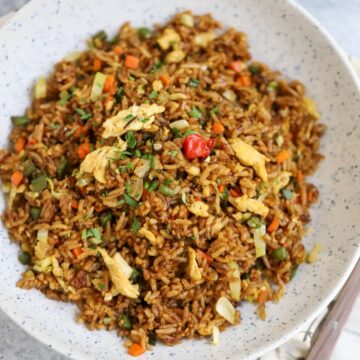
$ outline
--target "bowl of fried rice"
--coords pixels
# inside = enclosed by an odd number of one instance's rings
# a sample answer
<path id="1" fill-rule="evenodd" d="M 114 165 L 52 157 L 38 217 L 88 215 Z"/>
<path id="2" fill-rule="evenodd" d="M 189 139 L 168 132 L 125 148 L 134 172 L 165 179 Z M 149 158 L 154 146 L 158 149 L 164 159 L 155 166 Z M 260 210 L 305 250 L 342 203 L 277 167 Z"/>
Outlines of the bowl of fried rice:
<path id="1" fill-rule="evenodd" d="M 34 0 L 15 15 L 0 31 L 2 75 L 0 90 L 2 124 L 0 162 L 2 224 L 0 241 L 1 309 L 31 335 L 73 359 L 112 359 L 137 357 L 163 359 L 254 359 L 290 338 L 316 316 L 336 295 L 359 257 L 359 123 L 360 107 L 359 84 L 340 49 L 309 15 L 291 1 L 264 2 L 254 1 L 106 1 Z"/>

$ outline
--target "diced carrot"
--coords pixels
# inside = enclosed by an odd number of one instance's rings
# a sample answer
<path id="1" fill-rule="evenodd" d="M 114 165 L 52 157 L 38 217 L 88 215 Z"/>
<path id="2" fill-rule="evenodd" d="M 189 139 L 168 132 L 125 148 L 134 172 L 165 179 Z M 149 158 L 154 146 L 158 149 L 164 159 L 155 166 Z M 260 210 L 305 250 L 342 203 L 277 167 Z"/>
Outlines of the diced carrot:
<path id="1" fill-rule="evenodd" d="M 218 185 L 218 189 L 220 192 L 224 192 L 225 189 L 223 185 L 221 184 Z"/>
<path id="2" fill-rule="evenodd" d="M 212 133 L 218 135 L 218 134 L 222 134 L 223 133 L 225 129 L 223 125 L 219 122 L 215 122 L 217 123 L 214 123 L 212 129 Z"/>
<path id="3" fill-rule="evenodd" d="M 14 184 L 17 188 L 20 185 L 24 177 L 22 172 L 19 170 L 17 170 L 12 174 L 11 179 L 12 184 Z"/>
<path id="4" fill-rule="evenodd" d="M 73 134 L 73 137 L 76 139 L 80 138 L 85 132 L 85 127 L 81 125 L 79 125 L 76 129 Z"/>
<path id="5" fill-rule="evenodd" d="M 34 139 L 30 137 L 28 141 L 29 146 L 30 145 L 33 145 L 37 143 L 38 142 Z"/>
<path id="6" fill-rule="evenodd" d="M 94 207 L 96 212 L 100 212 L 104 210 L 104 208 L 102 204 L 98 203 L 96 203 Z"/>
<path id="7" fill-rule="evenodd" d="M 241 195 L 239 192 L 234 189 L 230 189 L 230 195 L 235 198 L 238 197 L 242 196 Z"/>
<path id="8" fill-rule="evenodd" d="M 120 46 L 118 46 L 118 45 L 114 47 L 113 51 L 118 55 L 120 55 L 124 53 L 124 49 Z"/>
<path id="9" fill-rule="evenodd" d="M 142 200 L 145 201 L 149 198 L 149 192 L 145 189 L 144 188 L 142 195 Z"/>
<path id="10" fill-rule="evenodd" d="M 199 256 L 206 260 L 206 261 L 209 265 L 213 262 L 213 258 L 211 256 L 199 249 L 197 249 L 197 252 Z"/>
<path id="11" fill-rule="evenodd" d="M 77 156 L 78 154 L 79 159 L 83 160 L 91 151 L 91 147 L 89 142 L 85 142 L 85 143 L 80 144 L 77 151 Z"/>
<path id="12" fill-rule="evenodd" d="M 296 194 L 294 198 L 293 197 L 293 202 L 296 204 L 300 204 L 301 202 L 301 196 L 300 194 Z"/>
<path id="13" fill-rule="evenodd" d="M 131 69 L 136 69 L 139 65 L 140 59 L 136 57 L 131 55 L 127 55 L 125 59 L 125 66 Z"/>
<path id="14" fill-rule="evenodd" d="M 244 74 L 240 76 L 235 80 L 238 82 L 244 87 L 247 87 L 251 85 L 251 79 L 249 75 L 246 75 Z"/>
<path id="15" fill-rule="evenodd" d="M 312 203 L 313 194 L 310 190 L 309 193 L 308 191 L 306 195 L 307 201 L 308 203 Z"/>
<path id="16" fill-rule="evenodd" d="M 271 233 L 277 230 L 280 224 L 280 222 L 275 216 L 272 221 L 268 227 L 267 230 L 268 233 Z"/>
<path id="17" fill-rule="evenodd" d="M 78 209 L 78 201 L 75 199 L 73 199 L 71 203 L 71 207 L 74 209 Z"/>
<path id="18" fill-rule="evenodd" d="M 284 162 L 285 161 L 290 158 L 291 154 L 291 151 L 289 150 L 283 150 L 281 151 L 277 154 L 276 159 L 277 163 L 280 164 Z"/>
<path id="19" fill-rule="evenodd" d="M 201 198 L 198 196 L 194 196 L 195 201 L 201 201 Z"/>
<path id="20" fill-rule="evenodd" d="M 83 253 L 83 249 L 79 247 L 72 249 L 72 254 L 75 255 L 73 256 L 77 258 L 79 256 Z"/>
<path id="21" fill-rule="evenodd" d="M 299 169 L 296 173 L 296 178 L 298 183 L 302 183 L 303 181 L 303 174 Z"/>
<path id="22" fill-rule="evenodd" d="M 268 290 L 261 290 L 259 294 L 258 299 L 259 304 L 263 304 L 267 301 L 268 297 Z"/>
<path id="23" fill-rule="evenodd" d="M 167 75 L 160 75 L 159 78 L 162 82 L 164 86 L 167 86 L 171 84 L 171 80 L 169 76 Z"/>
<path id="24" fill-rule="evenodd" d="M 22 151 L 25 147 L 26 143 L 26 139 L 22 137 L 19 137 L 16 142 L 15 145 L 15 151 L 18 153 Z"/>
<path id="25" fill-rule="evenodd" d="M 100 70 L 102 66 L 102 62 L 99 58 L 95 57 L 93 61 L 93 71 L 98 71 Z"/>
<path id="26" fill-rule="evenodd" d="M 128 354 L 135 357 L 142 355 L 145 351 L 145 349 L 140 345 L 136 343 L 135 343 L 129 347 L 128 350 Z"/>
<path id="27" fill-rule="evenodd" d="M 106 93 L 111 93 L 114 86 L 115 82 L 115 78 L 114 75 L 110 74 L 111 75 L 107 75 L 106 78 L 104 85 L 103 91 Z"/>
<path id="28" fill-rule="evenodd" d="M 234 61 L 229 64 L 229 68 L 233 70 L 238 73 L 239 73 L 246 67 L 244 63 L 241 61 Z"/>

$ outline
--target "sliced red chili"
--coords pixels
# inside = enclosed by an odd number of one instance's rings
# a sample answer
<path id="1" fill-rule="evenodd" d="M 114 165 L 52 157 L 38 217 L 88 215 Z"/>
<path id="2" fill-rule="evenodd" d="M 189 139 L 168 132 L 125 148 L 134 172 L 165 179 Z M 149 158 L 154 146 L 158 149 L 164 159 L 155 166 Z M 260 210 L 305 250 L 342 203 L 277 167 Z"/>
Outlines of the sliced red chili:
<path id="1" fill-rule="evenodd" d="M 184 139 L 183 145 L 183 149 L 185 156 L 188 160 L 192 160 L 198 158 L 206 158 L 210 153 L 215 143 L 215 139 L 207 139 L 209 140 L 204 139 L 198 134 L 191 134 Z"/>

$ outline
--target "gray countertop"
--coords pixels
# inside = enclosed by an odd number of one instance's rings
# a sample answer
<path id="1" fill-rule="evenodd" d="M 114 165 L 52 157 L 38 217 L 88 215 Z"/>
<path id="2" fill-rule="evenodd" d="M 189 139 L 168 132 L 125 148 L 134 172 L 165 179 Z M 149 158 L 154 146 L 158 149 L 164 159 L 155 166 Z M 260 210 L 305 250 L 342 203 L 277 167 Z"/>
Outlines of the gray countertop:
<path id="1" fill-rule="evenodd" d="M 298 2 L 312 14 L 329 32 L 334 37 L 347 53 L 351 54 L 356 57 L 360 58 L 360 47 L 359 43 L 360 35 L 360 0 L 298 0 Z M 9 319 L 0 310 L 0 360 L 34 360 L 66 360 L 67 358 L 58 354 L 54 351 L 35 340 L 27 334 Z M 27 0 L 0 0 L 0 16 L 17 9 L 29 1 Z"/>

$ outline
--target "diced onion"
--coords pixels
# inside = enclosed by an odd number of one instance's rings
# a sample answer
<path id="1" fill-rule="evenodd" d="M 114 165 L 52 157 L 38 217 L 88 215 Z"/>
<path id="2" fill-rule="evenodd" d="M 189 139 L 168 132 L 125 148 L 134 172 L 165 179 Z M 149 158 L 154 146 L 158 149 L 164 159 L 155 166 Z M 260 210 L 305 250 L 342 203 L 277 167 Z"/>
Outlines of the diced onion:
<path id="1" fill-rule="evenodd" d="M 141 178 L 143 178 L 151 168 L 150 161 L 151 160 L 143 159 L 142 158 L 141 163 L 139 166 L 138 165 L 134 171 L 135 175 L 136 175 Z"/>
<path id="2" fill-rule="evenodd" d="M 237 97 L 234 91 L 230 89 L 228 89 L 223 92 L 223 97 L 228 100 L 232 102 L 236 101 Z"/>
<path id="3" fill-rule="evenodd" d="M 106 77 L 107 76 L 100 72 L 97 72 L 95 75 L 91 91 L 91 96 L 90 94 L 91 101 L 96 101 L 101 94 L 102 94 L 104 85 L 105 83 Z"/>
<path id="4" fill-rule="evenodd" d="M 229 285 L 231 298 L 235 301 L 239 301 L 240 300 L 241 288 L 240 273 L 238 265 L 236 262 L 231 262 L 227 265 L 229 265 L 230 269 L 232 269 L 232 281 L 230 281 Z"/>
<path id="5" fill-rule="evenodd" d="M 129 194 L 131 197 L 138 201 L 139 200 L 141 199 L 143 192 L 143 186 L 144 184 L 143 179 L 142 177 L 138 177 L 135 181 L 131 183 L 131 190 Z"/>
<path id="6" fill-rule="evenodd" d="M 46 97 L 46 82 L 45 77 L 40 77 L 37 82 L 35 88 L 35 98 L 37 99 L 41 99 Z"/>
<path id="7" fill-rule="evenodd" d="M 225 297 L 221 296 L 218 300 L 215 306 L 215 309 L 218 314 L 233 325 L 235 322 L 235 309 L 231 302 Z"/>
<path id="8" fill-rule="evenodd" d="M 213 328 L 212 334 L 213 338 L 212 343 L 215 345 L 219 344 L 220 340 L 220 332 L 218 327 L 214 325 Z"/>
<path id="9" fill-rule="evenodd" d="M 189 127 L 190 126 L 187 120 L 183 119 L 172 122 L 172 123 L 169 124 L 169 126 L 172 130 L 173 129 L 177 128 L 175 129 L 181 130 Z"/>
<path id="10" fill-rule="evenodd" d="M 266 253 L 266 244 L 263 238 L 266 232 L 266 228 L 264 224 L 261 225 L 261 226 L 254 231 L 254 241 L 256 253 L 256 258 L 264 256 Z"/>

